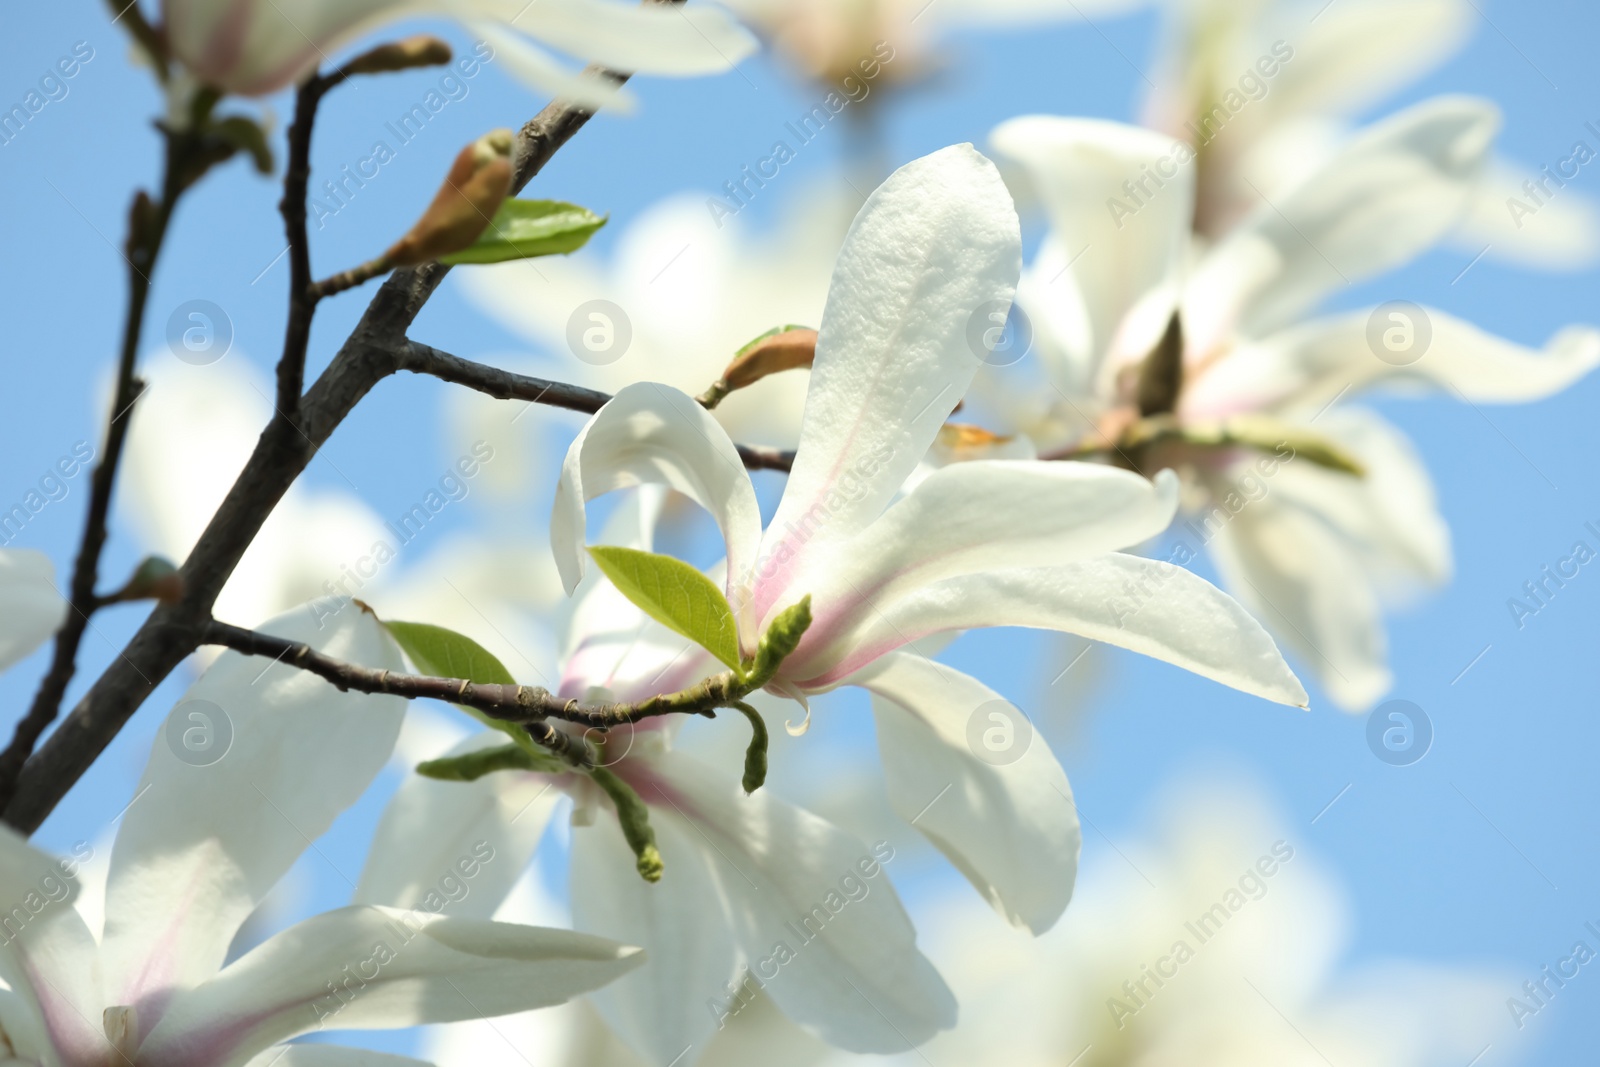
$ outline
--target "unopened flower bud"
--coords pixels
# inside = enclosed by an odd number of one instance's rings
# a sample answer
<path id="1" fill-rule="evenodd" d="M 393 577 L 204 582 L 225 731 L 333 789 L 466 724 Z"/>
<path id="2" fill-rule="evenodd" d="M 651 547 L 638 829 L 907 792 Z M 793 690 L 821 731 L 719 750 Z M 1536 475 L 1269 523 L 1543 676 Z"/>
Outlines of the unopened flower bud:
<path id="1" fill-rule="evenodd" d="M 346 75 L 362 75 L 392 72 L 421 67 L 437 66 L 449 63 L 453 55 L 451 48 L 445 41 L 432 35 L 420 34 L 398 41 L 378 46 L 356 57 L 342 68 Z"/>
<path id="2" fill-rule="evenodd" d="M 510 159 L 513 143 L 511 130 L 497 129 L 481 137 L 458 155 L 429 208 L 409 232 L 385 253 L 384 260 L 391 266 L 409 266 L 428 262 L 471 246 L 486 229 L 510 191 L 512 173 Z"/>

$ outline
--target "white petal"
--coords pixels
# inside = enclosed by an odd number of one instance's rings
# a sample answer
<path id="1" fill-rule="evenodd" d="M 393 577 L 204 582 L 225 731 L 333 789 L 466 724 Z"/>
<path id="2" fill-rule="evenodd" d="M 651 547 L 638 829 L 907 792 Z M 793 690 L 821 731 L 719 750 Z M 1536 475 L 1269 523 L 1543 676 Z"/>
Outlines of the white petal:
<path id="1" fill-rule="evenodd" d="M 444 901 L 444 913 L 455 918 L 488 919 L 494 915 L 534 854 L 556 802 L 563 796 L 546 776 L 510 771 L 494 772 L 473 782 L 440 781 L 424 777 L 407 768 L 407 777 L 386 809 L 377 829 L 352 902 L 404 908 L 420 908 L 427 900 Z M 453 747 L 449 755 L 505 744 L 509 740 L 503 732 L 487 730 Z"/>
<path id="2" fill-rule="evenodd" d="M 1060 917 L 1072 895 L 1081 843 L 1080 827 L 1066 776 L 1041 734 L 1016 732 L 1023 713 L 973 678 L 914 653 L 892 653 L 848 680 L 883 698 L 873 701 L 881 754 L 892 806 L 943 851 L 993 907 L 1014 924 L 1042 934 Z M 971 739 L 993 729 L 1002 729 L 1017 752 L 1005 751 L 1003 762 L 981 758 Z"/>
<path id="3" fill-rule="evenodd" d="M 1182 402 L 1183 414 L 1219 416 L 1268 406 L 1286 413 L 1313 413 L 1352 389 L 1375 383 L 1434 385 L 1448 395 L 1476 402 L 1525 402 L 1541 399 L 1564 389 L 1600 365 L 1600 330 L 1585 326 L 1569 326 L 1552 337 L 1541 353 L 1497 337 L 1435 308 L 1421 308 L 1421 320 L 1413 310 L 1378 308 L 1309 321 L 1271 336 L 1258 344 L 1236 350 L 1196 379 Z M 1395 345 L 1421 345 L 1424 335 L 1432 335 L 1425 351 L 1408 364 L 1394 364 L 1384 338 L 1392 330 Z"/>
<path id="4" fill-rule="evenodd" d="M 1582 191 L 1554 186 L 1546 176 L 1524 166 L 1493 158 L 1476 191 L 1455 242 L 1471 256 L 1487 250 L 1487 256 L 1524 267 L 1545 270 L 1571 270 L 1591 266 L 1600 254 L 1600 206 Z M 1546 166 L 1555 181 L 1563 181 L 1557 172 L 1574 157 L 1563 154 Z M 1536 197 L 1530 195 L 1524 186 L 1526 182 L 1545 183 Z"/>
<path id="5" fill-rule="evenodd" d="M 1149 322 L 1129 323 L 1130 336 L 1117 337 L 1129 313 L 1144 297 L 1176 281 L 1194 207 L 1194 162 L 1177 162 L 1192 151 L 1170 136 L 1108 121 L 1035 115 L 1008 120 L 990 135 L 996 150 L 1026 165 L 1044 200 L 1055 238 L 1070 263 L 1066 276 L 1050 280 L 1042 289 L 1047 301 L 1056 290 L 1077 287 L 1088 318 L 1087 354 L 1073 359 L 1091 364 L 1110 355 L 1144 356 L 1166 325 L 1166 315 L 1151 313 Z M 1130 195 L 1123 184 L 1136 184 Z M 1143 193 L 1135 186 L 1145 181 Z"/>
<path id="6" fill-rule="evenodd" d="M 15 549 L 0 549 L 0 672 L 28 656 L 56 631 L 64 620 L 67 606 L 55 585 L 52 563 L 44 554 L 33 550 Z"/>
<path id="7" fill-rule="evenodd" d="M 1207 275 L 1239 276 L 1233 285 L 1241 330 L 1256 335 L 1288 322 L 1333 290 L 1403 264 L 1442 238 L 1463 217 L 1499 123 L 1498 111 L 1488 102 L 1466 97 L 1439 97 L 1420 103 L 1366 130 L 1308 180 L 1257 208 L 1254 215 L 1215 248 L 1198 269 L 1197 284 L 1201 292 L 1220 288 Z M 1193 301 L 1185 301 L 1186 320 Z"/>
<path id="8" fill-rule="evenodd" d="M 248 1062 L 247 1067 L 337 1067 L 431 1067 L 427 1061 L 329 1044 L 303 1042 L 269 1047 Z"/>
<path id="9" fill-rule="evenodd" d="M 664 484 L 686 495 L 706 509 L 718 523 L 726 543 L 730 574 L 746 573 L 761 535 L 760 515 L 753 488 L 736 448 L 723 429 L 699 403 L 677 390 L 651 382 L 640 382 L 622 389 L 590 419 L 569 448 L 557 488 L 551 523 L 551 547 L 569 595 L 585 573 L 585 502 L 611 490 L 646 484 Z"/>
<path id="10" fill-rule="evenodd" d="M 492 22 L 476 21 L 471 24 L 472 31 L 493 48 L 495 58 L 524 83 L 539 92 L 555 95 L 572 104 L 595 112 L 605 107 L 622 114 L 632 114 L 636 104 L 636 97 L 613 80 L 583 71 L 569 71 L 547 53 L 519 35 Z M 530 6 L 530 13 L 539 6 Z"/>
<path id="11" fill-rule="evenodd" d="M 1129 547 L 1158 534 L 1170 523 L 1177 506 L 1178 484 L 1175 474 L 1164 470 L 1153 482 L 1137 474 L 1101 465 L 1068 462 L 976 461 L 940 469 L 844 546 L 829 572 L 814 576 L 816 584 L 801 591 L 812 594 L 813 621 L 802 645 L 783 666 L 782 677 L 799 680 L 825 673 L 837 677 L 862 665 L 855 631 L 919 589 L 957 576 L 1007 569 L 1062 564 Z"/>
<path id="12" fill-rule="evenodd" d="M 154 1026 L 168 989 L 191 986 L 220 967 L 234 932 L 306 848 L 358 797 L 386 763 L 399 731 L 406 703 L 397 697 L 342 693 L 316 676 L 267 659 L 228 652 L 187 691 L 156 738 L 140 786 L 124 817 L 113 852 L 106 899 L 107 993 L 113 1003 L 137 1006 L 143 1027 Z M 307 643 L 335 657 L 373 667 L 403 669 L 398 650 L 369 614 L 348 606 L 320 631 L 307 609 L 297 610 L 265 625 L 266 632 Z"/>
<path id="13" fill-rule="evenodd" d="M 916 934 L 882 865 L 894 857 L 888 842 L 868 846 L 811 813 L 784 803 L 764 788 L 747 797 L 732 779 L 677 752 L 654 765 L 660 781 L 644 795 L 654 809 L 675 811 L 695 824 L 709 850 L 705 855 L 717 871 L 745 957 L 767 993 L 786 1015 L 838 1047 L 857 1052 L 900 1052 L 953 1025 L 957 1006 L 939 974 L 916 947 Z M 792 953 L 787 962 L 762 964 Z"/>
<path id="14" fill-rule="evenodd" d="M 559 1003 L 609 982 L 644 962 L 639 950 L 571 931 L 444 917 L 400 909 L 352 906 L 314 916 L 269 939 L 207 982 L 174 998 L 162 1022 L 147 1037 L 139 1055 L 147 1062 L 225 1067 L 244 1063 L 269 1045 L 319 1028 L 386 1029 L 501 1015 Z"/>
<path id="15" fill-rule="evenodd" d="M 623 71 L 662 75 L 696 75 L 723 72 L 758 50 L 756 37 L 717 7 L 702 5 L 682 7 L 650 7 L 611 0 L 563 0 L 558 4 L 527 4 L 526 0 L 475 0 L 474 5 L 498 13 L 518 30 L 570 54 Z"/>
<path id="16" fill-rule="evenodd" d="M 1271 495 L 1246 507 L 1221 529 L 1209 546 L 1225 584 L 1254 612 L 1260 616 L 1286 646 L 1298 654 L 1336 705 L 1347 711 L 1365 711 L 1390 688 L 1392 678 L 1385 663 L 1386 645 L 1379 603 L 1350 548 L 1319 519 Z"/>
<path id="17" fill-rule="evenodd" d="M 925 586 L 864 620 L 855 633 L 852 661 L 863 665 L 892 650 L 935 633 L 992 626 L 1018 626 L 1075 633 L 1160 659 L 1247 693 L 1280 703 L 1305 707 L 1306 695 L 1262 626 L 1232 598 L 1184 568 L 1166 562 L 1120 554 L 1056 566 L 972 574 Z M 836 671 L 801 683 L 809 688 L 838 684 L 843 676 Z"/>
<path id="18" fill-rule="evenodd" d="M 651 885 L 636 874 L 634 857 L 611 814 L 601 814 L 592 825 L 573 829 L 571 856 L 571 894 L 574 927 L 643 947 L 649 958 L 646 966 L 600 991 L 591 998 L 612 1029 L 633 1047 L 647 1063 L 695 1062 L 718 1027 L 706 1002 L 726 1000 L 738 961 L 733 928 L 721 902 L 722 894 L 698 833 L 670 807 L 652 809 L 651 820 L 665 867 L 661 882 Z"/>
<path id="19" fill-rule="evenodd" d="M 781 594 L 808 552 L 856 532 L 882 511 L 924 455 L 979 368 L 984 350 L 969 343 L 969 333 L 988 327 L 987 310 L 1005 319 L 1020 270 L 1020 236 L 1015 210 L 994 165 L 968 145 L 956 145 L 903 166 L 870 196 L 853 224 L 836 263 L 821 326 L 795 463 L 784 495 L 762 547 L 764 558 L 785 561 L 776 577 L 761 579 L 754 612 L 760 618 Z M 730 574 L 744 574 L 730 561 Z"/>

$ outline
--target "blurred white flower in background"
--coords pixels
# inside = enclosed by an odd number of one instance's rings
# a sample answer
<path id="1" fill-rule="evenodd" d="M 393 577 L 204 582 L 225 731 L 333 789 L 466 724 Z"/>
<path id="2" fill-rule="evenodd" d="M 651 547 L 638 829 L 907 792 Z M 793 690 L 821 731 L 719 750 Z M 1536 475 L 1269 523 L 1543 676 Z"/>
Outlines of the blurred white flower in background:
<path id="1" fill-rule="evenodd" d="M 1459 51 L 1483 16 L 1470 0 L 1183 0 L 1167 0 L 1166 43 L 1154 74 L 1156 85 L 1145 105 L 1145 123 L 1200 148 L 1194 229 L 1210 239 L 1220 239 L 1265 197 L 1275 200 L 1338 153 L 1351 136 L 1350 120 L 1425 76 Z M 1454 237 L 1463 248 L 1527 266 L 1567 270 L 1591 264 L 1600 252 L 1600 209 L 1582 192 L 1561 188 L 1578 170 L 1550 179 L 1533 167 L 1492 157 L 1482 171 Z M 1547 172 L 1572 156 L 1571 142 L 1551 143 Z M 1590 142 L 1587 160 L 1600 153 L 1600 140 L 1575 124 L 1572 139 Z M 1532 195 L 1523 185 L 1536 182 Z"/>
<path id="2" fill-rule="evenodd" d="M 738 349 L 768 329 L 787 324 L 818 325 L 833 264 L 859 200 L 850 201 L 847 190 L 831 186 L 794 195 L 776 231 L 755 236 L 740 220 L 714 215 L 703 196 L 674 196 L 645 209 L 621 234 L 609 265 L 588 253 L 480 268 L 463 279 L 465 293 L 486 313 L 538 347 L 534 373 L 610 392 L 640 380 L 658 381 L 696 396 L 717 380 Z M 724 399 L 714 413 L 734 437 L 745 442 L 792 447 L 797 437 L 808 374 L 791 370 Z"/>
<path id="3" fill-rule="evenodd" d="M 1184 473 L 1190 522 L 1174 531 L 1184 557 L 1209 545 L 1227 586 L 1313 671 L 1336 704 L 1364 711 L 1390 687 L 1381 603 L 1445 581 L 1450 571 L 1449 539 L 1426 472 L 1403 437 L 1372 413 L 1333 406 L 1368 385 L 1433 386 L 1472 402 L 1524 402 L 1557 393 L 1600 363 L 1600 331 L 1573 326 L 1554 335 L 1544 353 L 1534 353 L 1437 310 L 1406 306 L 1397 321 L 1385 307 L 1312 319 L 1307 314 L 1335 290 L 1402 264 L 1435 243 L 1465 212 L 1498 123 L 1492 104 L 1444 96 L 1407 109 L 1346 142 L 1323 166 L 1210 244 L 1189 233 L 1197 167 L 1189 146 L 1146 130 L 1103 121 L 1032 116 L 1011 120 L 994 131 L 995 147 L 1026 167 L 1047 208 L 1052 232 L 1018 290 L 1050 390 L 1007 391 L 1003 379 L 983 375 L 978 385 L 1047 455 L 1092 452 L 1151 473 L 1171 465 Z"/>
<path id="4" fill-rule="evenodd" d="M 0 549 L 0 672 L 27 657 L 61 625 L 66 612 L 65 591 L 57 588 L 51 562 L 43 553 L 29 549 Z"/>
<path id="5" fill-rule="evenodd" d="M 168 48 L 200 83 L 228 92 L 260 96 L 290 85 L 357 37 L 404 18 L 432 15 L 458 19 L 494 45 L 502 62 L 538 90 L 591 106 L 617 102 L 617 87 L 607 80 L 567 71 L 532 41 L 536 40 L 581 58 L 625 71 L 663 75 L 706 75 L 728 69 L 756 49 L 753 37 L 717 7 L 695 4 L 683 8 L 632 4 L 610 0 L 550 0 L 535 4 L 520 0 L 273 0 L 264 4 L 249 0 L 163 0 L 160 30 Z"/>

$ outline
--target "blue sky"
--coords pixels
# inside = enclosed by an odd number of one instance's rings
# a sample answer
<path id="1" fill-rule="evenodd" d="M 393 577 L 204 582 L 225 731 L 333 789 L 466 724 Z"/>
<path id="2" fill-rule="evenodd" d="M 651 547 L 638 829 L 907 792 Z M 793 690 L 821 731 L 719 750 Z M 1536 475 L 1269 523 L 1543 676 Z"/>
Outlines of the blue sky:
<path id="1" fill-rule="evenodd" d="M 1432 472 L 1454 540 L 1456 581 L 1391 621 L 1394 694 L 1425 709 L 1436 731 L 1430 754 L 1412 767 L 1385 766 L 1366 748 L 1364 719 L 1319 706 L 1301 715 L 1126 655 L 1097 651 L 1111 670 L 1076 729 L 1044 716 L 1084 810 L 1110 838 L 1139 826 L 1161 784 L 1198 767 L 1223 766 L 1261 782 L 1348 888 L 1356 920 L 1352 962 L 1395 956 L 1500 967 L 1522 980 L 1567 952 L 1586 920 L 1600 920 L 1600 776 L 1595 775 L 1600 562 L 1590 564 L 1520 629 L 1506 602 L 1581 540 L 1600 550 L 1600 478 L 1594 469 L 1600 376 L 1536 406 L 1478 409 L 1440 397 L 1373 404 L 1412 437 Z M 156 179 L 160 100 L 100 4 L 31 5 L 12 13 L 0 42 L 0 104 L 10 106 L 81 41 L 94 55 L 12 142 L 0 146 L 0 242 L 10 401 L 0 425 L 0 505 L 10 507 L 78 440 L 98 441 L 98 399 L 113 358 L 127 290 L 118 246 L 131 191 Z M 623 224 L 659 198 L 685 191 L 711 191 L 766 152 L 781 124 L 809 107 L 814 94 L 761 55 L 719 79 L 638 81 L 639 114 L 594 121 L 542 174 L 529 194 L 577 200 Z M 962 34 L 950 50 L 958 62 L 937 84 L 896 101 L 886 115 L 886 156 L 895 164 L 959 140 L 983 144 L 996 122 L 1028 111 L 1133 118 L 1154 48 L 1155 19 L 1140 16 L 1009 34 Z M 1600 14 L 1583 2 L 1486 2 L 1468 47 L 1381 111 L 1443 91 L 1488 95 L 1505 109 L 1502 151 L 1525 162 L 1553 164 L 1600 114 L 1600 73 L 1591 56 Z M 236 162 L 211 175 L 183 204 L 156 277 L 144 350 L 160 360 L 166 319 L 184 301 L 206 299 L 224 308 L 234 328 L 234 358 L 268 370 L 278 347 L 286 279 L 277 187 Z M 313 238 L 319 275 L 369 258 L 425 202 L 455 150 L 490 126 L 516 126 L 542 104 L 492 64 Z M 1550 275 L 1472 260 L 1471 251 L 1439 250 L 1389 277 L 1336 295 L 1331 307 L 1356 307 L 1396 298 L 1436 305 L 1517 341 L 1537 346 L 1562 325 L 1595 319 L 1596 270 Z M 410 378 L 385 382 L 341 429 L 306 477 L 314 484 L 346 489 L 340 470 L 381 514 L 400 511 L 453 455 L 439 426 L 443 385 Z M 179 690 L 169 681 L 46 826 L 39 839 L 51 848 L 98 836 L 126 802 L 158 721 Z M 427 91 L 432 75 L 367 80 L 330 98 L 320 121 L 313 169 L 322 175 L 363 157 L 382 127 Z M 1584 974 L 1520 1033 L 1507 1018 L 1483 1064 L 1576 1062 L 1600 1035 L 1600 978 Z M 966 640 L 953 654 L 1020 701 L 1048 704 L 1038 660 L 1059 650 L 1047 641 L 988 635 Z M 524 350 L 527 343 L 484 319 L 449 281 L 419 319 L 413 335 L 469 357 Z M 749 209 L 758 224 L 771 224 L 808 182 L 839 166 L 842 140 L 818 138 Z M 15 543 L 48 551 L 61 571 L 69 566 L 88 483 L 84 474 Z M 312 339 L 311 370 L 320 371 L 366 301 L 359 294 L 324 304 Z M 91 677 L 138 624 L 137 608 L 107 611 L 86 644 L 84 676 Z M 0 678 L 0 707 L 20 709 L 42 666 L 39 655 Z M 337 827 L 330 851 L 357 856 L 378 797 Z M 106 554 L 107 582 L 137 562 L 140 547 L 119 529 Z M 324 871 L 314 892 L 326 905 L 349 890 Z M 1586 169 L 1571 189 L 1600 198 L 1600 171 Z M 554 442 L 577 428 L 571 416 L 548 412 Z M 267 102 L 282 130 L 290 104 L 283 93 Z M 612 225 L 593 244 L 605 255 L 622 226 Z M 1085 834 L 1089 857 L 1110 848 L 1102 835 Z"/>

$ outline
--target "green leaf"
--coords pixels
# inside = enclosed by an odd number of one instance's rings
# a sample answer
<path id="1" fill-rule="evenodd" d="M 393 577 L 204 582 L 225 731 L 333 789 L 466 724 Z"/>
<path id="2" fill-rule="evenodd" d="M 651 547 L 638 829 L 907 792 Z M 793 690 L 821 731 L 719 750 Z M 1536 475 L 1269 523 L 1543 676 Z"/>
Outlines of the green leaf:
<path id="1" fill-rule="evenodd" d="M 470 637 L 433 624 L 386 621 L 382 623 L 421 672 L 438 677 L 463 679 L 474 683 L 516 685 L 516 680 L 498 659 Z M 473 708 L 455 705 L 477 720 L 511 736 L 526 750 L 533 751 L 526 733 L 515 724 L 495 719 Z"/>
<path id="2" fill-rule="evenodd" d="M 578 205 L 550 200 L 507 199 L 496 212 L 488 228 L 472 245 L 461 251 L 440 257 L 440 262 L 453 265 L 470 264 L 485 264 L 557 254 L 567 254 L 580 248 L 608 220 Z"/>
<path id="3" fill-rule="evenodd" d="M 588 550 L 602 571 L 627 598 L 655 620 L 704 647 L 729 668 L 740 669 L 736 623 L 732 610 L 723 594 L 711 580 L 691 566 L 673 557 L 620 547 L 594 546 Z"/>

